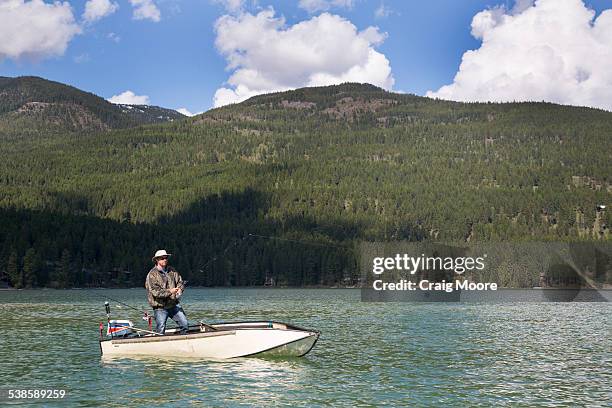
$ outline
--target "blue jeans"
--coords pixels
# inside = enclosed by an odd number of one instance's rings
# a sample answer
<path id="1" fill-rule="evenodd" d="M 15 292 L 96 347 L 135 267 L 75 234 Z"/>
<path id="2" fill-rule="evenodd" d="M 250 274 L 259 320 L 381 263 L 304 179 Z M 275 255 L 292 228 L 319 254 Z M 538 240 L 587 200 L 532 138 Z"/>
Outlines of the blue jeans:
<path id="1" fill-rule="evenodd" d="M 154 314 L 156 322 L 156 328 L 155 330 L 157 333 L 164 334 L 165 332 L 167 318 L 169 317 L 173 320 L 179 325 L 181 334 L 186 334 L 188 330 L 188 322 L 186 317 L 181 306 L 177 305 L 169 309 L 160 308 L 158 309 L 154 309 Z"/>

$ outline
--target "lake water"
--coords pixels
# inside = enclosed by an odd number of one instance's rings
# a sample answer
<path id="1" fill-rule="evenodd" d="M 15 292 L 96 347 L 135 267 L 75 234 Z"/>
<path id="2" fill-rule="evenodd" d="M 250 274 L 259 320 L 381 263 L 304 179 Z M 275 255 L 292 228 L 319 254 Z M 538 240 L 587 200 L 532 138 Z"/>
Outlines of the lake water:
<path id="1" fill-rule="evenodd" d="M 0 309 L 2 313 L 0 359 L 0 388 L 61 388 L 69 391 L 64 405 L 96 406 L 111 401 L 113 405 L 151 405 L 186 406 L 195 401 L 214 406 L 326 405 L 345 406 L 399 405 L 406 406 L 610 406 L 612 393 L 612 308 L 610 303 L 513 303 L 491 304 L 454 303 L 361 303 L 359 290 L 341 289 L 192 289 L 184 294 L 183 305 L 190 320 L 216 321 L 259 319 L 284 321 L 323 331 L 319 342 L 307 357 L 288 359 L 247 358 L 223 362 L 147 359 L 104 360 L 100 357 L 98 325 L 105 320 L 104 295 L 141 307 L 146 306 L 144 289 L 109 290 L 33 291 L 0 291 Z M 131 318 L 139 326 L 146 327 L 139 314 L 111 301 L 113 318 Z"/>

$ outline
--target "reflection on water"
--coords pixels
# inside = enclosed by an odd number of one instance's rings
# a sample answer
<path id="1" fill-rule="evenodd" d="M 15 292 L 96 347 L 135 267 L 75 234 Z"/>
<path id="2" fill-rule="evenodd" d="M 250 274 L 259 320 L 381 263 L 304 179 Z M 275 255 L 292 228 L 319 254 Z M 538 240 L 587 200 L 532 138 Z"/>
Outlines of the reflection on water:
<path id="1" fill-rule="evenodd" d="M 322 331 L 322 336 L 313 351 L 304 358 L 248 358 L 225 361 L 210 361 L 143 357 L 101 358 L 98 341 L 99 320 L 105 320 L 103 301 L 89 292 L 102 293 L 130 304 L 146 307 L 143 289 L 101 291 L 0 291 L 0 311 L 3 315 L 0 382 L 4 386 L 64 388 L 69 390 L 70 405 L 97 406 L 111 398 L 114 404 L 149 404 L 186 405 L 193 401 L 215 406 L 238 405 L 390 405 L 451 406 L 538 405 L 543 406 L 604 405 L 611 393 L 609 374 L 612 370 L 611 303 L 513 303 L 493 304 L 361 303 L 359 290 L 316 290 L 192 289 L 185 294 L 184 307 L 191 320 L 219 321 L 252 319 L 285 321 Z M 120 309 L 113 305 L 113 316 L 141 323 L 139 314 L 126 308 Z"/>
<path id="2" fill-rule="evenodd" d="M 158 359 L 151 357 L 138 356 L 126 358 L 113 358 L 105 357 L 101 359 L 101 365 L 106 369 L 113 370 L 115 375 L 123 376 L 128 375 L 133 376 L 135 371 L 141 373 L 142 378 L 147 378 L 147 383 L 131 394 L 152 402 L 159 397 L 155 384 L 167 384 L 172 388 L 176 388 L 182 399 L 207 401 L 211 394 L 221 396 L 223 402 L 241 401 L 248 398 L 249 404 L 263 405 L 276 402 L 281 403 L 283 393 L 295 392 L 305 373 L 305 368 L 314 365 L 307 359 L 274 359 L 248 358 L 214 361 L 204 361 L 193 359 Z M 169 381 L 178 381 L 171 387 Z M 271 392 L 272 389 L 278 389 L 279 393 Z M 166 392 L 165 387 L 162 394 Z"/>

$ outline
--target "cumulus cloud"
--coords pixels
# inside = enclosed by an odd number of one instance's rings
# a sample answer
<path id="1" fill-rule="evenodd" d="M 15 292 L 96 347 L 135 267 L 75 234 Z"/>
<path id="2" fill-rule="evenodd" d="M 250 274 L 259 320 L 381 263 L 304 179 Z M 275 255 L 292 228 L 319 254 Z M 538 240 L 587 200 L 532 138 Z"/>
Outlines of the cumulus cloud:
<path id="1" fill-rule="evenodd" d="M 182 114 L 190 117 L 193 116 L 203 113 L 202 111 L 194 113 L 190 112 L 188 109 L 183 107 L 183 108 L 176 109 L 176 111 Z"/>
<path id="2" fill-rule="evenodd" d="M 216 21 L 216 48 L 227 60 L 227 67 L 232 73 L 227 81 L 228 86 L 217 90 L 214 99 L 214 107 L 242 101 L 257 94 L 303 87 L 336 84 L 344 82 L 366 82 L 388 89 L 392 88 L 394 81 L 388 59 L 374 48 L 383 42 L 386 36 L 373 26 L 360 31 L 349 21 L 339 16 L 326 13 L 287 27 L 283 18 L 275 16 L 274 9 L 270 8 L 255 15 L 243 13 L 238 16 L 223 16 Z"/>
<path id="3" fill-rule="evenodd" d="M 311 13 L 330 10 L 332 8 L 352 8 L 354 0 L 300 0 L 298 4 L 299 7 Z"/>
<path id="4" fill-rule="evenodd" d="M 107 99 L 110 102 L 116 104 L 123 104 L 144 105 L 149 105 L 149 97 L 146 95 L 137 95 L 133 92 L 130 89 L 118 95 L 115 95 Z"/>
<path id="5" fill-rule="evenodd" d="M 194 116 L 194 114 L 188 110 L 189 109 L 183 107 L 183 108 L 176 109 L 176 111 L 186 116 Z"/>
<path id="6" fill-rule="evenodd" d="M 85 6 L 85 10 L 82 17 L 86 23 L 91 23 L 101 19 L 102 18 L 114 13 L 119 7 L 118 4 L 109 0 L 88 0 Z"/>
<path id="7" fill-rule="evenodd" d="M 482 11 L 472 17 L 472 36 L 482 40 L 481 48 L 464 53 L 461 64 L 452 84 L 446 85 L 435 91 L 428 91 L 427 96 L 460 101 L 548 101 L 557 103 L 604 108 L 612 111 L 612 9 L 604 10 L 597 18 L 594 11 L 587 8 L 582 0 L 519 0 L 511 11 L 499 7 Z"/>
<path id="8" fill-rule="evenodd" d="M 62 2 L 46 3 L 41 0 L 26 1 L 22 0 L 0 0 L 0 59 L 7 58 L 15 59 L 26 58 L 38 59 L 63 55 L 69 43 L 74 36 L 80 33 L 81 29 L 75 20 L 71 6 L 68 2 Z"/>
<path id="9" fill-rule="evenodd" d="M 161 19 L 161 13 L 159 9 L 156 5 L 152 0 L 129 0 L 131 5 L 133 6 L 133 19 L 138 20 L 150 20 L 154 22 L 159 22 Z"/>

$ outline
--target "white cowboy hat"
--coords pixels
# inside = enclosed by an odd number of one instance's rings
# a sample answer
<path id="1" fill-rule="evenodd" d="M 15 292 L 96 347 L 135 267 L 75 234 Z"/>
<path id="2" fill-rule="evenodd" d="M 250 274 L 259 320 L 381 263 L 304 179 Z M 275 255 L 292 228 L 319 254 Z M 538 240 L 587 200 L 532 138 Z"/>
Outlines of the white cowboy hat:
<path id="1" fill-rule="evenodd" d="M 166 252 L 166 250 L 162 250 L 164 249 L 160 250 L 157 250 L 155 253 L 155 254 L 152 259 L 155 262 L 157 258 L 165 256 L 171 256 L 171 254 Z"/>

